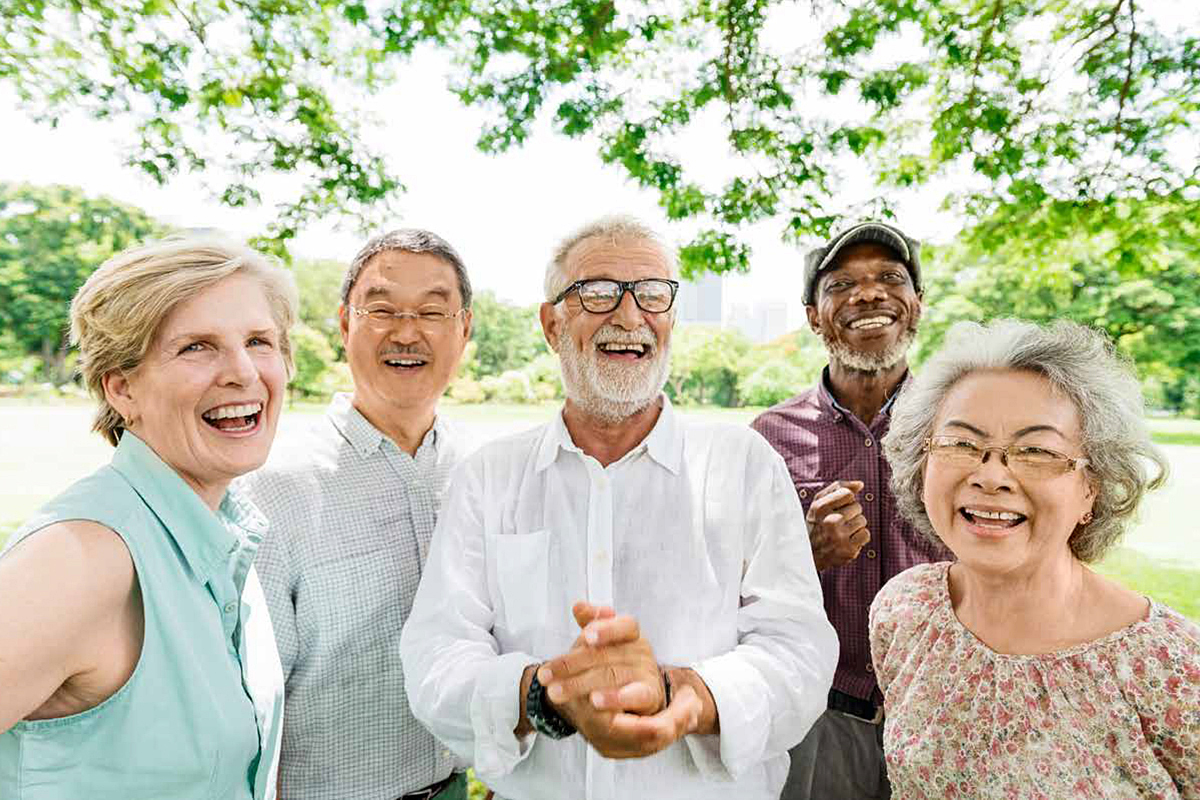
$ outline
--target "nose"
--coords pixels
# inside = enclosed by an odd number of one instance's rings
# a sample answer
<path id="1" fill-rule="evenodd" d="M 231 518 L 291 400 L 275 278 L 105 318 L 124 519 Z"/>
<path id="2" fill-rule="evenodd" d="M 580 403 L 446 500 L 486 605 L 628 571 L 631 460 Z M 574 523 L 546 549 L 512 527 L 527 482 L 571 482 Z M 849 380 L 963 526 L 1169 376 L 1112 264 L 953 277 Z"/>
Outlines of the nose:
<path id="1" fill-rule="evenodd" d="M 258 377 L 258 370 L 250 353 L 244 346 L 230 351 L 224 360 L 221 378 L 223 385 L 249 386 L 254 384 Z"/>
<path id="2" fill-rule="evenodd" d="M 1003 448 L 985 448 L 980 462 L 971 473 L 970 480 L 971 484 L 988 493 L 994 493 L 1006 490 L 1012 491 L 1014 482 L 1013 475 L 1007 464 L 1006 453 Z"/>
<path id="3" fill-rule="evenodd" d="M 884 287 L 876 281 L 869 280 L 857 284 L 851 297 L 852 301 L 860 303 L 877 302 L 887 299 L 887 293 Z"/>
<path id="4" fill-rule="evenodd" d="M 416 316 L 404 316 L 394 319 L 388 331 L 388 340 L 394 342 L 404 344 L 410 344 L 420 340 L 421 333 Z"/>
<path id="5" fill-rule="evenodd" d="M 637 305 L 632 291 L 625 291 L 620 300 L 616 309 L 610 314 L 609 321 L 613 324 L 626 330 L 634 330 L 640 328 L 644 323 L 641 310 Z"/>

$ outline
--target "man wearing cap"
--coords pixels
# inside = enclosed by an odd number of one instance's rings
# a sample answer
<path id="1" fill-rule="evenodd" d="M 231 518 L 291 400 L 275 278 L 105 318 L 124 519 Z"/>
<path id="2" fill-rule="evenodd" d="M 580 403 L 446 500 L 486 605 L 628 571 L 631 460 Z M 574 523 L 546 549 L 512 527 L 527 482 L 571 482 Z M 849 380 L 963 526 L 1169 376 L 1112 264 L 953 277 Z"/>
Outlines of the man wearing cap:
<path id="1" fill-rule="evenodd" d="M 823 800 L 837 798 L 888 798 L 890 794 L 882 748 L 882 698 L 876 682 L 869 650 L 867 616 L 874 595 L 894 575 L 916 564 L 946 557 L 900 517 L 889 489 L 890 470 L 878 443 L 888 430 L 890 405 L 909 375 L 905 355 L 916 334 L 922 308 L 918 243 L 889 224 L 870 221 L 852 226 L 808 254 L 805 265 L 804 298 L 809 326 L 824 342 L 830 360 L 817 385 L 761 414 L 752 424 L 784 458 L 807 516 L 814 560 L 819 573 L 826 609 L 840 639 L 840 654 L 828 708 L 803 741 L 791 750 L 791 767 L 781 800 Z"/>

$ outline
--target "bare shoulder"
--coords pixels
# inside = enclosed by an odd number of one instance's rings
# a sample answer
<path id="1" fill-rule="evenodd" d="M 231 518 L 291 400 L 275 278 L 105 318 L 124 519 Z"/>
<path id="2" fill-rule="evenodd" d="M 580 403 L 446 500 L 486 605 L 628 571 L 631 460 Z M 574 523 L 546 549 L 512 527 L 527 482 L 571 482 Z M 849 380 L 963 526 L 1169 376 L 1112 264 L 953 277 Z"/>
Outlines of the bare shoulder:
<path id="1" fill-rule="evenodd" d="M 72 600 L 79 600 L 93 604 L 119 604 L 126 600 L 132 588 L 135 573 L 133 561 L 125 542 L 116 532 L 104 525 L 88 520 L 69 520 L 51 524 L 35 532 L 19 543 L 0 561 L 0 573 L 36 595 L 52 595 L 58 598 L 57 606 Z"/>

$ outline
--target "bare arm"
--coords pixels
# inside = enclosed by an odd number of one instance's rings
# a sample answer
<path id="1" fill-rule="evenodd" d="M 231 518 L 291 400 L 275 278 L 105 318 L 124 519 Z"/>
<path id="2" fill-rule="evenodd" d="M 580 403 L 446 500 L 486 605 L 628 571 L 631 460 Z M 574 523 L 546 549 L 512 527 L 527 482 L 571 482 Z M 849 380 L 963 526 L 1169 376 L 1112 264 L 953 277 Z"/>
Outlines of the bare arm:
<path id="1" fill-rule="evenodd" d="M 140 595 L 131 556 L 119 536 L 104 526 L 82 520 L 51 524 L 11 550 L 0 562 L 0 687 L 0 733 L 8 730 L 21 719 L 61 717 L 95 706 L 119 689 L 132 673 L 140 652 L 143 620 Z"/>

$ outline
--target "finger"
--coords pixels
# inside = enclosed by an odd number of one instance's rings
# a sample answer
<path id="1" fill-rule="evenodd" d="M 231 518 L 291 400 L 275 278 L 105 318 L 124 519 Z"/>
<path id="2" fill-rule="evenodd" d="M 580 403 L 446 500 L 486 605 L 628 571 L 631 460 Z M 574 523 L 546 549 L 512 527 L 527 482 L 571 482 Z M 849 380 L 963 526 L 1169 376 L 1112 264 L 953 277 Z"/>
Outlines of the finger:
<path id="1" fill-rule="evenodd" d="M 651 685 L 644 681 L 636 681 L 617 688 L 595 689 L 590 694 L 590 700 L 594 708 L 598 710 L 623 711 L 636 714 L 647 714 L 656 711 L 660 703 L 660 687 Z"/>
<path id="2" fill-rule="evenodd" d="M 610 656 L 606 651 L 593 649 L 587 646 L 585 642 L 581 642 L 579 646 L 572 648 L 569 652 L 544 662 L 537 671 L 537 678 L 547 689 L 553 681 L 565 679 L 585 672 L 602 663 L 606 663 Z"/>
<path id="3" fill-rule="evenodd" d="M 838 510 L 842 507 L 856 502 L 856 495 L 847 489 L 842 488 L 836 490 L 812 503 L 813 514 L 819 519 L 834 510 Z"/>
<path id="4" fill-rule="evenodd" d="M 840 508 L 837 512 L 841 519 L 838 523 L 839 530 L 845 533 L 848 533 L 860 526 L 853 524 L 856 519 L 863 519 L 864 511 L 858 503 L 853 504 Z"/>
<path id="5" fill-rule="evenodd" d="M 578 625 L 581 629 L 594 619 L 614 616 L 615 612 L 611 607 L 591 604 L 585 601 L 579 601 L 574 604 L 571 610 Z"/>
<path id="6" fill-rule="evenodd" d="M 847 489 L 854 493 L 861 491 L 864 486 L 863 481 L 846 481 L 836 480 L 821 488 L 814 496 L 814 501 L 832 492 L 842 488 Z"/>
<path id="7" fill-rule="evenodd" d="M 671 704 L 664 710 L 654 715 L 642 716 L 625 713 L 616 713 L 610 724 L 610 730 L 616 736 L 627 741 L 632 748 L 642 755 L 648 755 L 662 750 L 698 726 L 702 706 L 700 700 L 691 686 L 684 686 L 673 696 Z"/>
<path id="8" fill-rule="evenodd" d="M 854 531 L 848 541 L 852 545 L 860 548 L 866 545 L 871 539 L 868 529 L 864 526 Z"/>
<path id="9" fill-rule="evenodd" d="M 553 680 L 545 686 L 551 701 L 557 704 L 567 703 L 583 698 L 590 698 L 592 692 L 599 690 L 615 689 L 646 678 L 646 672 L 628 664 L 610 664 L 601 665 L 570 677 Z"/>
<path id="10" fill-rule="evenodd" d="M 597 647 L 636 641 L 640 636 L 640 627 L 636 619 L 629 615 L 620 615 L 612 617 L 594 620 L 583 629 L 583 636 L 589 645 Z"/>

